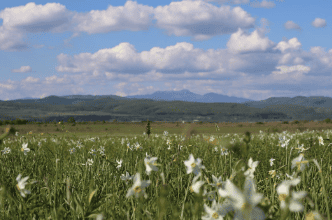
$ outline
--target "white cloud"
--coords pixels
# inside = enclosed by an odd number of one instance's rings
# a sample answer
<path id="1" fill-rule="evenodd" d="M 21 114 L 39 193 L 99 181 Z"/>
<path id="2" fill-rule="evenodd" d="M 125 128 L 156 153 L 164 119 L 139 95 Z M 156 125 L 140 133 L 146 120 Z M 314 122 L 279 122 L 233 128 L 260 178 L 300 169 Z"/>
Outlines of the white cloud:
<path id="1" fill-rule="evenodd" d="M 301 29 L 301 27 L 292 21 L 287 21 L 284 26 L 287 30 L 294 29 L 302 30 Z"/>
<path id="2" fill-rule="evenodd" d="M 0 50 L 13 51 L 22 51 L 32 47 L 22 40 L 27 33 L 49 32 L 54 33 L 73 32 L 72 36 L 63 42 L 67 44 L 83 32 L 93 34 L 124 30 L 137 31 L 146 30 L 153 25 L 158 28 L 165 30 L 168 35 L 183 36 L 189 36 L 198 41 L 209 39 L 214 36 L 230 34 L 226 49 L 216 49 L 202 50 L 187 42 L 178 42 L 165 47 L 154 47 L 147 51 L 137 52 L 134 45 L 128 42 L 123 42 L 111 48 L 103 48 L 94 53 L 81 53 L 73 55 L 61 53 L 56 57 L 58 64 L 55 69 L 60 73 L 65 72 L 70 74 L 48 76 L 43 79 L 30 76 L 20 81 L 13 81 L 9 80 L 5 83 L 0 83 L 0 91 L 3 97 L 24 97 L 29 87 L 29 96 L 38 97 L 42 94 L 58 94 L 60 90 L 65 94 L 82 94 L 97 84 L 99 91 L 106 91 L 110 94 L 124 94 L 128 95 L 152 93 L 162 87 L 169 86 L 176 90 L 187 89 L 203 94 L 212 91 L 232 96 L 237 96 L 255 99 L 292 93 L 296 85 L 304 91 L 310 87 L 312 91 L 306 91 L 312 93 L 319 90 L 320 86 L 330 86 L 331 80 L 327 77 L 331 75 L 332 61 L 332 48 L 326 53 L 323 47 L 312 47 L 309 53 L 301 50 L 302 44 L 296 37 L 275 43 L 265 36 L 267 32 L 268 20 L 264 18 L 260 19 L 261 27 L 255 27 L 256 19 L 240 7 L 223 6 L 218 7 L 203 1 L 190 1 L 172 2 L 168 5 L 154 8 L 131 1 L 127 1 L 124 6 L 114 7 L 110 6 L 105 10 L 95 10 L 85 13 L 80 13 L 68 11 L 65 6 L 58 3 L 50 3 L 43 5 L 37 5 L 32 2 L 22 6 L 4 9 L 0 13 L 4 25 L 0 26 Z M 264 0 L 252 4 L 253 7 L 270 8 L 275 6 L 273 2 Z M 219 0 L 209 2 L 240 4 L 248 4 L 249 0 Z M 301 30 L 300 26 L 291 21 L 287 21 L 284 25 L 286 30 L 295 29 Z M 325 19 L 317 18 L 311 23 L 315 27 L 326 27 Z M 18 69 L 13 69 L 12 72 L 31 72 L 32 68 L 28 66 L 22 66 Z M 250 34 L 247 30 L 251 28 L 256 28 Z M 34 45 L 36 49 L 45 45 Z M 109 92 L 111 82 L 113 92 Z M 273 91 L 273 87 L 280 88 Z"/>
<path id="3" fill-rule="evenodd" d="M 312 22 L 312 25 L 317 28 L 320 27 L 325 27 L 326 26 L 326 22 L 325 19 L 317 18 Z"/>
<path id="4" fill-rule="evenodd" d="M 250 3 L 250 6 L 256 8 L 271 8 L 275 7 L 275 3 L 271 1 L 262 0 L 264 1 L 260 2 L 256 2 L 258 1 Z"/>
<path id="5" fill-rule="evenodd" d="M 19 69 L 13 69 L 11 72 L 17 73 L 15 72 L 22 72 L 20 73 L 25 72 L 31 72 L 32 68 L 29 66 L 23 66 Z"/>

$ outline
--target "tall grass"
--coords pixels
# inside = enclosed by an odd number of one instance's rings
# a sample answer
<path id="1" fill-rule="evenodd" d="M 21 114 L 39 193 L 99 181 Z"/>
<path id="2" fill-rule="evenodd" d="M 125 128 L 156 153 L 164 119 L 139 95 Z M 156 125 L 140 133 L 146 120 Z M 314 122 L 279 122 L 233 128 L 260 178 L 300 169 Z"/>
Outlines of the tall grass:
<path id="1" fill-rule="evenodd" d="M 149 137 L 145 134 L 132 138 L 105 137 L 101 138 L 78 138 L 74 136 L 70 138 L 60 138 L 55 135 L 48 136 L 31 134 L 21 135 L 9 126 L 1 137 L 0 182 L 1 192 L 0 219 L 161 219 L 259 219 L 255 213 L 264 213 L 264 219 L 320 219 L 330 219 L 332 181 L 330 176 L 331 166 L 330 131 L 297 133 L 267 134 L 252 135 L 248 132 L 244 135 L 220 135 L 210 136 L 199 134 L 191 123 L 184 128 L 182 135 L 169 135 L 166 130 L 163 135 L 153 135 L 153 130 L 149 130 Z M 140 185 L 138 177 L 144 184 Z M 23 177 L 28 177 L 27 183 Z M 21 179 L 16 178 L 21 174 Z M 296 183 L 298 177 L 300 182 Z"/>

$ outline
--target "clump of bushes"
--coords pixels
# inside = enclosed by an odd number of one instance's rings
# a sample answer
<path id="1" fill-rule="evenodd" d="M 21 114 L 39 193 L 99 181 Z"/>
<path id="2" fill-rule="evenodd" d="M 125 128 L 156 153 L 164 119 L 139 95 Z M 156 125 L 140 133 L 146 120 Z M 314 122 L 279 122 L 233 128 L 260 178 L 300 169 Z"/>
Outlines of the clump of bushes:
<path id="1" fill-rule="evenodd" d="M 265 124 L 262 122 L 256 122 L 256 124 Z"/>
<path id="2" fill-rule="evenodd" d="M 326 123 L 331 123 L 331 119 L 328 118 L 324 120 Z"/>
<path id="3" fill-rule="evenodd" d="M 301 123 L 297 120 L 296 120 L 291 123 L 293 124 L 297 124 Z"/>
<path id="4" fill-rule="evenodd" d="M 287 121 L 283 121 L 282 124 L 289 124 L 289 122 Z"/>

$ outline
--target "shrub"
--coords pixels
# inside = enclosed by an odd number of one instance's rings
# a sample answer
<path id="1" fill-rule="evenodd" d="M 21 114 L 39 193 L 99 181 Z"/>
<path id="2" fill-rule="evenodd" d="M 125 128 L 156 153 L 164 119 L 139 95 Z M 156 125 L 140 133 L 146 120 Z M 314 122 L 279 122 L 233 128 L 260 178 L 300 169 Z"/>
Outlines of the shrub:
<path id="1" fill-rule="evenodd" d="M 301 123 L 297 120 L 296 120 L 291 123 L 293 124 L 297 124 Z"/>
<path id="2" fill-rule="evenodd" d="M 70 117 L 68 120 L 69 123 L 75 123 L 75 121 L 74 117 Z"/>
<path id="3" fill-rule="evenodd" d="M 326 123 L 331 123 L 331 119 L 328 118 L 324 120 Z"/>
<path id="4" fill-rule="evenodd" d="M 265 124 L 262 122 L 256 122 L 256 124 Z"/>
<path id="5" fill-rule="evenodd" d="M 287 121 L 283 121 L 282 124 L 289 124 L 289 122 Z"/>

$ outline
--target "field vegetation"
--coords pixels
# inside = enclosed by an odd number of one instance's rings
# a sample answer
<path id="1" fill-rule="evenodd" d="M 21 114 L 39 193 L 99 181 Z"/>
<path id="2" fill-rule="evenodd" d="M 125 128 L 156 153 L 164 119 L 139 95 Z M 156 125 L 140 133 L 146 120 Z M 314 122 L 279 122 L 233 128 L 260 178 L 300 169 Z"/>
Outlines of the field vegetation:
<path id="1" fill-rule="evenodd" d="M 38 123 L 23 124 L 19 121 L 0 121 L 4 132 L 1 136 L 0 197 L 0 219 L 180 219 L 290 219 L 330 219 L 332 186 L 332 179 L 330 174 L 332 169 L 330 141 L 331 132 L 328 128 L 332 125 L 329 119 L 322 121 L 288 121 L 269 123 L 258 122 L 254 123 L 161 123 L 145 121 L 135 123 L 111 122 L 77 122 L 72 118 L 66 122 Z"/>

